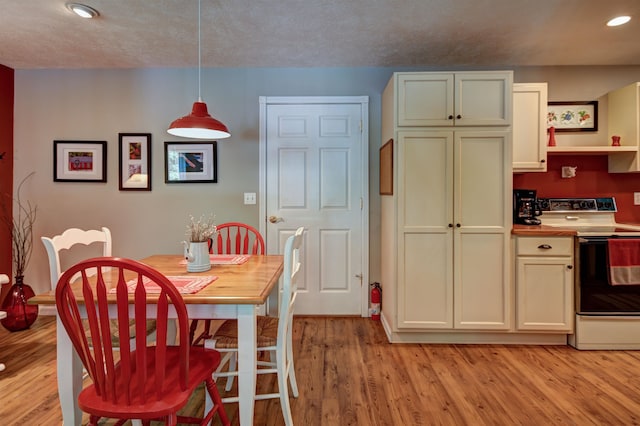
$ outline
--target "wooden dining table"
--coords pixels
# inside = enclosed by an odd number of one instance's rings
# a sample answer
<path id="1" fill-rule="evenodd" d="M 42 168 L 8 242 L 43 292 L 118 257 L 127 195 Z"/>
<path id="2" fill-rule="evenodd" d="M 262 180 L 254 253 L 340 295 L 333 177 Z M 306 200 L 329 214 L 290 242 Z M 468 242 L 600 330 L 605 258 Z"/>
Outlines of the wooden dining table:
<path id="1" fill-rule="evenodd" d="M 256 327 L 257 307 L 265 303 L 274 289 L 278 288 L 277 284 L 283 270 L 283 255 L 253 255 L 243 264 L 215 264 L 214 258 L 212 268 L 208 271 L 195 273 L 187 272 L 183 255 L 154 255 L 140 260 L 167 276 L 216 276 L 217 278 L 207 286 L 193 294 L 182 294 L 190 318 L 205 319 L 238 319 L 238 385 L 240 425 L 253 425 L 254 406 L 256 383 L 256 363 L 257 359 L 256 338 Z M 82 365 L 63 326 L 57 317 L 57 357 L 58 389 L 64 425 L 81 425 L 82 413 L 77 404 L 77 397 L 82 388 Z M 55 305 L 55 291 L 37 295 L 28 301 L 32 304 Z M 207 396 L 205 410 L 211 409 L 212 403 Z M 115 295 L 114 295 L 111 314 L 115 317 Z M 152 311 L 155 306 L 151 296 L 148 307 Z"/>

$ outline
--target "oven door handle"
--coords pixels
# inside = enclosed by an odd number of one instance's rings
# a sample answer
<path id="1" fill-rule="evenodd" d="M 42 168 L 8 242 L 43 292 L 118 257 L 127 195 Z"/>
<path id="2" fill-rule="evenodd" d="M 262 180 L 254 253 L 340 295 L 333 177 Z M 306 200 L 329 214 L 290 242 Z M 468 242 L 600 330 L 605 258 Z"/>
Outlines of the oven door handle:
<path id="1" fill-rule="evenodd" d="M 586 244 L 607 243 L 609 238 L 608 236 L 591 236 L 587 237 L 578 237 L 578 243 L 581 244 Z"/>

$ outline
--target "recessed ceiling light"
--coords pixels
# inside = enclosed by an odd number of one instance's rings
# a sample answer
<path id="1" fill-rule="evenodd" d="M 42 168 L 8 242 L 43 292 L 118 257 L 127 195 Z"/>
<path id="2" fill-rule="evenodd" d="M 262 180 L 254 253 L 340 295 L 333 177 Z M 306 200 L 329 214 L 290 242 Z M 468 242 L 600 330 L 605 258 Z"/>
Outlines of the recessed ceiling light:
<path id="1" fill-rule="evenodd" d="M 82 4 L 74 3 L 69 3 L 65 6 L 70 10 L 80 17 L 90 19 L 99 16 L 99 12 L 91 7 Z"/>
<path id="2" fill-rule="evenodd" d="M 607 26 L 619 26 L 625 24 L 629 22 L 631 18 L 630 16 L 619 16 L 614 18 L 607 22 Z"/>

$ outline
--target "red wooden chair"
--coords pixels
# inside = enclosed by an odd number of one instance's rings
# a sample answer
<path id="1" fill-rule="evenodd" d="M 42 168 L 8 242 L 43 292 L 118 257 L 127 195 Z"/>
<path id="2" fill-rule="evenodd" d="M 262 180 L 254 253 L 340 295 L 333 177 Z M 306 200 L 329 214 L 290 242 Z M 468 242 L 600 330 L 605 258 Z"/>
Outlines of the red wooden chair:
<path id="1" fill-rule="evenodd" d="M 185 304 L 177 289 L 163 274 L 146 265 L 132 260 L 110 257 L 99 257 L 80 262 L 67 270 L 60 278 L 56 287 L 56 304 L 60 319 L 93 383 L 80 392 L 78 402 L 80 409 L 90 414 L 90 425 L 96 425 L 101 417 L 119 419 L 118 426 L 130 419 L 141 419 L 146 425 L 152 420 L 165 420 L 168 425 L 179 423 L 209 424 L 216 412 L 225 426 L 229 423 L 212 375 L 221 360 L 219 352 L 198 347 L 191 347 L 187 339 L 189 323 Z M 196 387 L 205 382 L 205 386 L 215 406 L 202 418 L 177 416 L 178 410 L 185 406 Z M 114 351 L 109 326 L 108 299 L 116 299 L 118 328 L 121 337 L 119 351 Z M 175 309 L 178 344 L 174 346 L 167 345 L 168 312 Z M 160 286 L 160 293 L 151 295 L 156 302 L 155 311 L 147 308 L 147 294 L 143 283 L 146 279 Z M 148 319 L 156 320 L 156 344 L 147 343 L 145 330 Z M 129 338 L 129 322 L 135 320 L 136 333 L 134 350 Z M 90 326 L 86 329 L 79 312 L 84 309 Z M 84 301 L 93 299 L 94 303 L 77 303 L 75 294 L 82 294 Z M 134 293 L 128 293 L 127 280 L 136 283 Z M 80 283 L 71 287 L 76 273 L 80 273 Z M 116 286 L 116 294 L 109 294 L 109 288 Z M 95 278 L 88 278 L 96 270 Z"/>
<path id="2" fill-rule="evenodd" d="M 237 222 L 228 222 L 216 226 L 217 234 L 209 240 L 209 252 L 212 254 L 240 254 L 265 255 L 265 244 L 263 238 L 257 229 L 249 225 Z M 190 333 L 190 339 L 192 345 L 196 345 L 205 340 L 212 337 L 211 328 L 211 320 L 204 320 L 204 330 L 198 337 L 194 339 L 196 329 L 198 325 L 198 319 L 193 319 L 191 324 Z"/>
<path id="3" fill-rule="evenodd" d="M 212 254 L 258 254 L 263 255 L 265 252 L 265 244 L 263 238 L 257 229 L 249 225 L 236 222 L 230 222 L 221 224 L 216 227 L 217 233 L 215 237 L 209 240 L 209 252 Z"/>

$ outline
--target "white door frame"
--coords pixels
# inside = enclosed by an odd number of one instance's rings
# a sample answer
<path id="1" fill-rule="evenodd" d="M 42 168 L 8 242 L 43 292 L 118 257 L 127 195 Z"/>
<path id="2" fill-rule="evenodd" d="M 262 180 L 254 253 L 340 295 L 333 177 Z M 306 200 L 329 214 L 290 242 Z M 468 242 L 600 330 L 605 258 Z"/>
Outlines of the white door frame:
<path id="1" fill-rule="evenodd" d="M 258 200 L 260 232 L 267 239 L 266 225 L 267 218 L 266 205 L 266 167 L 267 163 L 266 146 L 266 113 L 268 104 L 360 104 L 362 113 L 361 121 L 362 167 L 362 207 L 361 211 L 362 231 L 362 257 L 361 261 L 362 267 L 361 306 L 361 317 L 369 317 L 369 190 L 369 160 L 368 111 L 369 96 L 301 96 L 285 97 L 259 96 L 259 189 Z"/>

